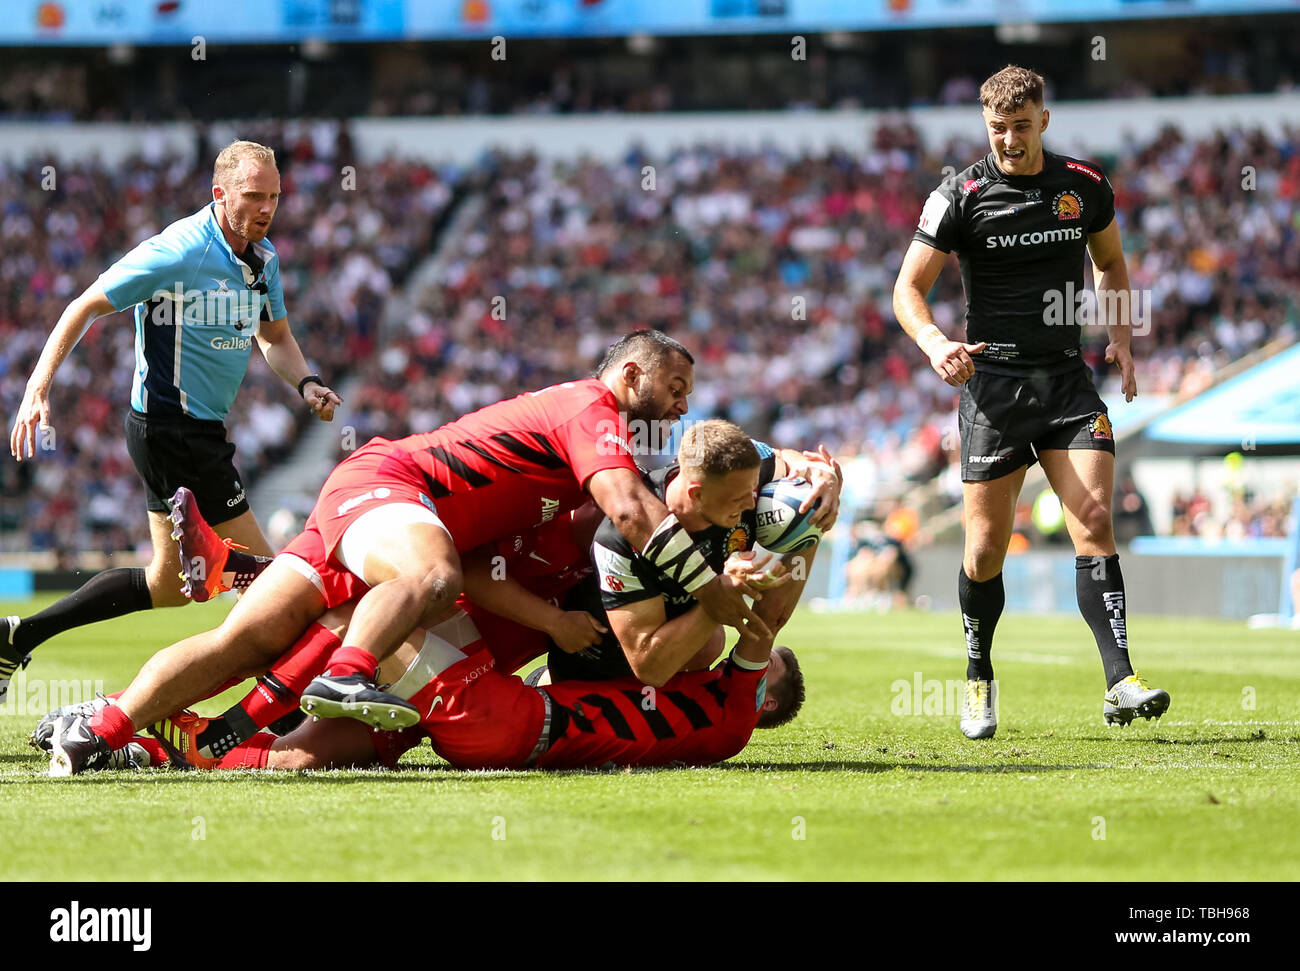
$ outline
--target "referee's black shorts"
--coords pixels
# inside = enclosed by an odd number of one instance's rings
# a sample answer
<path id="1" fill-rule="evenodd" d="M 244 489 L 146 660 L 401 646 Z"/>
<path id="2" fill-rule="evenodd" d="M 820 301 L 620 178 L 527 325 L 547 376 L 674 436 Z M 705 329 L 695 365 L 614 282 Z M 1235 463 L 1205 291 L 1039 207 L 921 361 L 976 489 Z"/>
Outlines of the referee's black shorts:
<path id="1" fill-rule="evenodd" d="M 1081 367 L 1063 374 L 1002 375 L 979 370 L 962 386 L 959 407 L 959 431 L 961 443 L 962 482 L 991 481 L 1036 463 L 1038 452 L 1049 449 L 1095 449 L 1115 453 L 1113 434 L 1106 407 L 1097 392 L 1087 368 Z"/>
<path id="2" fill-rule="evenodd" d="M 146 415 L 129 408 L 125 420 L 126 443 L 131 458 L 146 487 L 147 509 L 152 512 L 170 513 L 169 499 L 180 486 L 188 487 L 194 494 L 201 513 L 210 525 L 217 525 L 243 514 L 249 507 L 240 476 L 234 465 L 235 446 L 228 440 L 224 424 L 219 421 L 201 420 L 182 415 Z"/>

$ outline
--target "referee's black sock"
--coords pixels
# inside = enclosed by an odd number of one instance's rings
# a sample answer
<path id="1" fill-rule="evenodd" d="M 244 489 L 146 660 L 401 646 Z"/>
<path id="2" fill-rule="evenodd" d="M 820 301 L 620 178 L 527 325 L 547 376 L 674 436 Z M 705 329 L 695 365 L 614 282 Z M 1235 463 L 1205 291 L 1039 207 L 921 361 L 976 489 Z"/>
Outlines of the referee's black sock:
<path id="1" fill-rule="evenodd" d="M 993 680 L 993 669 L 990 658 L 993 635 L 998 621 L 1005 605 L 1005 592 L 1001 572 L 987 581 L 974 581 L 967 576 L 963 567 L 959 572 L 958 590 L 968 656 L 966 680 Z"/>
<path id="2" fill-rule="evenodd" d="M 1076 556 L 1076 593 L 1081 614 L 1093 632 L 1103 663 L 1108 688 L 1133 673 L 1129 658 L 1126 625 L 1126 609 L 1124 583 L 1117 553 L 1106 557 L 1094 556 Z"/>
<path id="3" fill-rule="evenodd" d="M 151 609 L 153 605 L 146 578 L 146 571 L 142 568 L 115 568 L 98 573 L 77 590 L 38 613 L 21 621 L 13 636 L 14 647 L 22 653 L 29 652 L 49 638 L 70 629 L 138 611 Z"/>

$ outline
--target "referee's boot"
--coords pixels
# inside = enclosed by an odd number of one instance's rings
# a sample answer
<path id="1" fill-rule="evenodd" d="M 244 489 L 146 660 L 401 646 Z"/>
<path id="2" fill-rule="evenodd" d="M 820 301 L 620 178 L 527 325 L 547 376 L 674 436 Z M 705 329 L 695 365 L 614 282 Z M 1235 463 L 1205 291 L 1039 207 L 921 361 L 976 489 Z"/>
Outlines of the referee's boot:
<path id="1" fill-rule="evenodd" d="M 990 738 L 995 734 L 997 726 L 997 681 L 971 679 L 966 682 L 960 725 L 963 735 L 970 739 Z"/>
<path id="2" fill-rule="evenodd" d="M 301 709 L 309 715 L 328 718 L 347 717 L 360 721 L 376 729 L 399 730 L 413 726 L 420 721 L 420 711 L 406 700 L 379 690 L 374 683 L 363 675 L 332 676 L 324 674 L 314 679 L 301 695 Z"/>
<path id="3" fill-rule="evenodd" d="M 1106 692 L 1102 714 L 1107 725 L 1128 726 L 1137 716 L 1146 719 L 1159 719 L 1169 707 L 1171 702 L 1170 695 L 1164 690 L 1151 687 L 1136 673 L 1119 681 Z"/>

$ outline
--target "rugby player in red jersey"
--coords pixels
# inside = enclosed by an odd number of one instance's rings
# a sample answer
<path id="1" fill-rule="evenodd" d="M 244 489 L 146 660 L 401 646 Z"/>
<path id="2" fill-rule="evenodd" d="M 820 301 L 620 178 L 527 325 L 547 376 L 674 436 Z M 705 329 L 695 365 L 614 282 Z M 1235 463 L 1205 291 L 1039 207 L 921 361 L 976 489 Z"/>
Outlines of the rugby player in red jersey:
<path id="1" fill-rule="evenodd" d="M 82 767 L 90 769 L 171 763 L 201 768 L 325 768 L 343 765 L 389 764 L 428 735 L 446 759 L 461 767 L 567 767 L 618 764 L 712 763 L 743 749 L 754 727 L 774 727 L 792 718 L 803 698 L 802 677 L 788 648 L 775 650 L 767 681 L 760 687 L 769 641 L 745 635 L 730 660 L 712 670 L 687 671 L 654 688 L 632 677 L 546 686 L 542 694 L 507 672 L 559 644 L 575 651 L 601 637 L 604 616 L 561 610 L 552 603 L 591 569 L 584 549 L 598 516 L 582 509 L 572 516 L 526 532 L 467 559 L 467 592 L 493 604 L 510 603 L 511 620 L 492 613 L 465 598 L 463 605 L 489 623 L 493 636 L 485 638 L 467 612 L 459 612 L 430 631 L 417 630 L 380 668 L 379 676 L 423 713 L 419 726 L 398 732 L 377 732 L 345 718 L 299 727 L 283 739 L 258 731 L 297 710 L 298 696 L 338 645 L 356 600 L 327 612 L 275 662 L 245 699 L 219 718 L 204 718 L 187 711 L 167 717 L 117 752 L 102 752 Z M 51 750 L 54 722 L 68 710 L 47 715 L 31 738 L 38 747 Z M 338 595 L 363 593 L 361 582 L 340 573 Z M 725 568 L 744 577 L 757 568 L 741 554 Z M 78 707 L 82 716 L 100 710 L 110 702 L 103 699 Z M 685 623 L 715 628 L 707 618 L 686 617 Z M 704 667 L 723 649 L 718 635 L 711 651 Z M 540 553 L 551 562 L 527 572 Z"/>
<path id="2" fill-rule="evenodd" d="M 56 774 L 73 774 L 103 751 L 122 748 L 136 730 L 217 691 L 227 683 L 233 662 L 238 678 L 258 675 L 326 609 L 346 600 L 355 579 L 367 585 L 343 644 L 331 657 L 328 671 L 303 693 L 318 714 L 355 716 L 394 729 L 415 723 L 420 713 L 408 702 L 375 689 L 375 667 L 417 626 L 429 627 L 448 617 L 463 586 L 459 553 L 573 509 L 589 495 L 649 559 L 692 592 L 717 622 L 771 636 L 744 598 L 762 596 L 741 578 L 716 573 L 664 505 L 646 489 L 620 431 L 635 422 L 670 422 L 685 413 L 693 381 L 693 360 L 683 346 L 655 331 L 637 331 L 614 343 L 593 379 L 561 385 L 484 408 L 435 432 L 391 442 L 374 439 L 332 472 L 304 533 L 271 564 L 218 629 L 187 639 L 155 655 L 117 700 L 88 719 L 72 718 L 59 727 L 61 757 L 51 768 Z"/>
<path id="3" fill-rule="evenodd" d="M 376 732 L 348 719 L 307 722 L 282 739 L 263 733 L 242 744 L 218 762 L 216 768 L 323 769 L 346 766 L 392 765 L 427 736 L 436 752 L 456 767 L 468 769 L 534 767 L 556 769 L 622 765 L 713 764 L 741 752 L 756 727 L 775 727 L 793 719 L 804 699 L 803 677 L 793 652 L 762 638 L 742 636 L 729 658 L 710 670 L 680 673 L 656 689 L 630 677 L 594 682 L 571 681 L 537 688 L 499 670 L 491 650 L 463 614 L 428 632 L 418 631 L 384 665 L 382 677 L 395 679 L 391 690 L 410 698 L 422 714 L 415 727 L 395 732 Z M 339 623 L 346 613 L 332 610 L 321 622 Z"/>
<path id="4" fill-rule="evenodd" d="M 256 733 L 217 757 L 199 755 L 194 745 L 197 724 L 205 721 L 189 711 L 172 716 L 153 728 L 156 739 L 143 735 L 131 739 L 122 753 L 101 753 L 87 768 L 124 767 L 129 763 L 212 769 L 324 769 L 349 766 L 394 765 L 402 754 L 429 737 L 435 750 L 454 766 L 465 769 L 538 767 L 555 769 L 615 765 L 713 764 L 741 752 L 755 728 L 777 727 L 793 718 L 805 699 L 802 674 L 793 652 L 762 637 L 743 635 L 729 658 L 710 670 L 682 672 L 657 688 L 628 677 L 593 682 L 575 681 L 535 688 L 501 670 L 493 651 L 465 612 L 459 612 L 429 631 L 418 630 L 381 664 L 379 677 L 394 682 L 389 690 L 413 703 L 421 713 L 419 724 L 397 732 L 376 731 L 348 718 L 306 722 L 281 739 L 270 733 Z M 322 661 L 321 650 L 344 634 L 353 604 L 329 610 L 278 664 L 313 653 Z M 50 733 L 39 726 L 32 738 L 46 748 Z"/>

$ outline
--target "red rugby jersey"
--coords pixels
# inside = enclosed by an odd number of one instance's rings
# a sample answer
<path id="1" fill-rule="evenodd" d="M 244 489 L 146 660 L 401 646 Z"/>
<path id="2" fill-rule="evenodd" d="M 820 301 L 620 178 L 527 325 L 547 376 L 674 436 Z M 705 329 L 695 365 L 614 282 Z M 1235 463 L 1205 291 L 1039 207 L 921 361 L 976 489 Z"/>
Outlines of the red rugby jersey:
<path id="1" fill-rule="evenodd" d="M 422 471 L 428 491 L 459 549 L 464 550 L 547 523 L 586 501 L 585 485 L 594 473 L 616 467 L 640 474 L 620 433 L 618 401 L 609 389 L 596 378 L 556 385 L 487 406 L 430 432 L 412 435 L 391 443 L 410 454 Z"/>
<path id="2" fill-rule="evenodd" d="M 709 671 L 680 673 L 660 688 L 647 687 L 632 677 L 599 682 L 562 682 L 544 687 L 552 702 L 552 746 L 535 761 L 538 766 L 552 768 L 589 767 L 605 764 L 652 766 L 680 762 L 693 765 L 714 764 L 739 753 L 749 742 L 765 696 L 767 666 L 759 670 L 744 670 L 729 659 Z"/>

